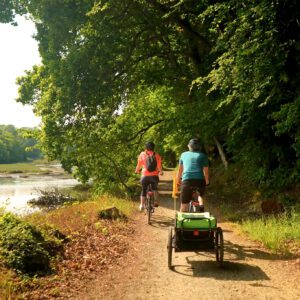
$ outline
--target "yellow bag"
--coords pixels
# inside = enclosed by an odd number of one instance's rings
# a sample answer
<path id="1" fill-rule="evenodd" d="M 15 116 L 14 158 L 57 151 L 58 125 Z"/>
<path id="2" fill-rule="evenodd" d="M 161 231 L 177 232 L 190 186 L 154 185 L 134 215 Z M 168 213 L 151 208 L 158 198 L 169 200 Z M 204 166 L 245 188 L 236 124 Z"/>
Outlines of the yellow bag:
<path id="1" fill-rule="evenodd" d="M 180 193 L 180 191 L 178 190 L 177 179 L 177 171 L 174 172 L 173 181 L 173 185 L 172 198 L 177 199 Z"/>

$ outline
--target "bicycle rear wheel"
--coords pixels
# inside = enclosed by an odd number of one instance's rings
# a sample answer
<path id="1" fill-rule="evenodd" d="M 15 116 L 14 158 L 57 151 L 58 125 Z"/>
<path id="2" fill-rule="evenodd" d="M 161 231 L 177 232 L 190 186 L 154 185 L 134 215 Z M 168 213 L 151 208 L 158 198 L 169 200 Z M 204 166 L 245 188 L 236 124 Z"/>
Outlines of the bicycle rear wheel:
<path id="1" fill-rule="evenodd" d="M 147 216 L 148 224 L 151 224 L 152 206 L 152 201 L 151 196 L 147 196 Z"/>

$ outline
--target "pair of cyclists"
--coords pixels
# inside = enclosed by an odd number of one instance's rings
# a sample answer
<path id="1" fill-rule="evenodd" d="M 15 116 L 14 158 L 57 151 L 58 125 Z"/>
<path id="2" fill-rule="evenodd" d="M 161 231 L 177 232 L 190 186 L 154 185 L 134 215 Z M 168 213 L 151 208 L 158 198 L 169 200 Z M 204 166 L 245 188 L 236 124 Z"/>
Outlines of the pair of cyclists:
<path id="1" fill-rule="evenodd" d="M 201 150 L 201 144 L 199 139 L 191 139 L 188 144 L 189 151 L 183 152 L 180 157 L 179 162 L 179 166 L 177 174 L 177 182 L 181 187 L 181 203 L 180 212 L 187 212 L 189 208 L 189 203 L 192 198 L 192 194 L 195 187 L 198 189 L 200 196 L 204 196 L 205 186 L 209 184 L 209 179 L 208 158 Z M 154 192 L 154 206 L 159 206 L 158 193 L 158 189 L 159 175 L 163 175 L 162 166 L 162 161 L 160 155 L 154 152 L 154 148 L 155 146 L 153 142 L 147 142 L 144 151 L 140 153 L 135 171 L 138 174 L 142 168 L 141 184 L 142 186 L 139 209 L 143 212 L 146 198 L 147 185 L 151 184 Z M 149 166 L 149 157 L 153 157 L 157 164 L 155 169 L 150 171 L 146 168 Z"/>

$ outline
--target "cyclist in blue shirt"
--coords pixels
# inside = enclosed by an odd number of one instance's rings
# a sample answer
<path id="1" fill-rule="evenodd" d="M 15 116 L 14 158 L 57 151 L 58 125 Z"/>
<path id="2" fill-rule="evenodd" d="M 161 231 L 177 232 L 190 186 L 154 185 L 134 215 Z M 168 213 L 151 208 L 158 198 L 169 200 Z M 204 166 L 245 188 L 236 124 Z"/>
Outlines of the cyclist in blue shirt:
<path id="1" fill-rule="evenodd" d="M 179 167 L 177 175 L 177 181 L 178 185 L 181 185 L 181 205 L 180 212 L 187 212 L 189 208 L 189 203 L 192 198 L 192 194 L 195 188 L 196 187 L 201 197 L 204 196 L 205 186 L 209 184 L 209 178 L 208 159 L 206 155 L 200 151 L 201 149 L 201 144 L 199 139 L 191 139 L 188 144 L 189 151 L 187 151 L 181 154 L 179 162 Z"/>

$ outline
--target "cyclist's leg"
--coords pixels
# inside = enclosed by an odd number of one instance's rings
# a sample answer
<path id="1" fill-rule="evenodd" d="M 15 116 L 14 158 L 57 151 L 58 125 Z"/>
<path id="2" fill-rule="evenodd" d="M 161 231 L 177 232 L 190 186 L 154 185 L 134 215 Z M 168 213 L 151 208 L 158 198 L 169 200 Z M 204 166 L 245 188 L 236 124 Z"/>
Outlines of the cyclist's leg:
<path id="1" fill-rule="evenodd" d="M 151 183 L 152 189 L 154 193 L 154 206 L 157 207 L 159 206 L 159 198 L 158 187 L 159 177 L 157 176 L 151 176 Z"/>
<path id="2" fill-rule="evenodd" d="M 188 212 L 189 208 L 189 203 L 192 197 L 192 191 L 190 187 L 190 183 L 189 180 L 185 180 L 187 181 L 183 181 L 181 187 L 181 195 L 180 193 L 181 204 L 180 211 L 183 212 Z"/>
<path id="3" fill-rule="evenodd" d="M 202 181 L 201 179 L 197 185 L 198 186 L 199 198 L 200 196 L 199 203 L 200 205 L 204 205 L 204 199 L 205 189 L 206 183 L 205 185 L 205 180 L 203 179 Z"/>
<path id="4" fill-rule="evenodd" d="M 142 189 L 140 199 L 140 205 L 139 207 L 141 211 L 144 209 L 145 205 L 146 197 L 147 188 L 149 181 L 148 183 L 148 179 L 147 176 L 143 176 L 141 179 L 141 183 Z"/>
<path id="5" fill-rule="evenodd" d="M 160 205 L 159 199 L 159 195 L 158 190 L 154 190 L 154 206 L 157 207 Z"/>

